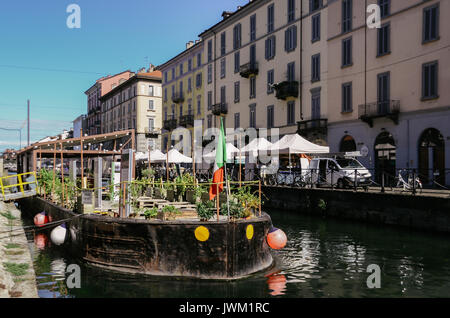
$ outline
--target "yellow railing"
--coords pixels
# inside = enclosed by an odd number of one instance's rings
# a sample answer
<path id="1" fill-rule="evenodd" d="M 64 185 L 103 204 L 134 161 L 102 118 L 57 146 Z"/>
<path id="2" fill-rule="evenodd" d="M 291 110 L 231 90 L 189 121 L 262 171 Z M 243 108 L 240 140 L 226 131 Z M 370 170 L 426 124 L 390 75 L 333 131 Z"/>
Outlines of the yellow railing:
<path id="1" fill-rule="evenodd" d="M 37 189 L 38 184 L 36 174 L 33 170 L 33 172 L 28 172 L 15 175 L 6 176 L 4 177 L 0 177 L 0 181 L 1 193 L 4 199 L 5 198 L 6 198 L 5 194 L 5 190 L 11 188 L 18 187 L 23 195 L 25 194 L 25 190 L 24 186 L 27 185 L 35 184 Z M 7 180 L 10 179 L 14 179 L 12 178 L 17 178 L 17 183 L 12 184 L 8 184 Z M 28 177 L 29 176 L 33 176 L 34 180 L 32 181 L 24 182 Z"/>

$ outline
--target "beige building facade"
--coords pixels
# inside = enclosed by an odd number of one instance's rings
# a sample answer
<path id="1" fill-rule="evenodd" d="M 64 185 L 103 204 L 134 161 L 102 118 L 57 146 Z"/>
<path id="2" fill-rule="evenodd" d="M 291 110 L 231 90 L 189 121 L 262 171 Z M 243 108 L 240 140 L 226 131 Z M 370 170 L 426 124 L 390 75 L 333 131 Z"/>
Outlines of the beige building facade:
<path id="1" fill-rule="evenodd" d="M 136 133 L 136 149 L 139 153 L 148 151 L 149 146 L 153 149 L 160 149 L 161 145 L 162 101 L 161 72 L 156 71 L 150 72 L 142 72 L 136 74 L 126 81 L 117 86 L 108 93 L 101 97 L 102 117 L 102 133 L 107 133 L 124 130 L 134 129 Z"/>

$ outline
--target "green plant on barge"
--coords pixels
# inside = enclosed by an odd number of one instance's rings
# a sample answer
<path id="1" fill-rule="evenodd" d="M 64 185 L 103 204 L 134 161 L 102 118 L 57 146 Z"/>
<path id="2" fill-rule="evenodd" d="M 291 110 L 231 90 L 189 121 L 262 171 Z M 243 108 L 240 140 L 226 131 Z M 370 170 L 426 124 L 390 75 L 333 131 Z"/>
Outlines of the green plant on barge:
<path id="1" fill-rule="evenodd" d="M 200 220 L 203 221 L 208 221 L 215 213 L 215 205 L 214 201 L 208 201 L 204 202 L 198 202 L 196 205 L 197 214 Z"/>

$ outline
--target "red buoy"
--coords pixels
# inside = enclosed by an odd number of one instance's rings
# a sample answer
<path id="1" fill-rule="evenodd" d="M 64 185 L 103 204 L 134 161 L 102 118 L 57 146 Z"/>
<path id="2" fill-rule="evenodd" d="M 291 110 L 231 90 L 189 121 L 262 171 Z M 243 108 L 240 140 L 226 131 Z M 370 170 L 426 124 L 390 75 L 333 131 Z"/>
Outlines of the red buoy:
<path id="1" fill-rule="evenodd" d="M 45 249 L 45 248 L 48 244 L 48 239 L 47 235 L 43 233 L 40 233 L 36 235 L 34 239 L 36 247 L 41 250 Z"/>
<path id="2" fill-rule="evenodd" d="M 269 246 L 273 249 L 278 250 L 284 248 L 287 242 L 287 238 L 285 233 L 281 230 L 277 228 L 273 227 L 269 232 L 267 236 L 267 242 Z"/>
<path id="3" fill-rule="evenodd" d="M 41 227 L 45 225 L 45 224 L 49 222 L 48 216 L 44 213 L 46 212 L 40 212 L 42 213 L 38 213 L 34 218 L 34 224 L 39 227 Z"/>

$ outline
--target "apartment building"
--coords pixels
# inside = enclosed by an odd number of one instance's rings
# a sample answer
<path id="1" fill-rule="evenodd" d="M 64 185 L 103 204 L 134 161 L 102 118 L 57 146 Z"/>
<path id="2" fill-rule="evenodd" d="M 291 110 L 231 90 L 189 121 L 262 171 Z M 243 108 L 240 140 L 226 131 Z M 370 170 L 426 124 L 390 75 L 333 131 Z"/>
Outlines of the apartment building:
<path id="1" fill-rule="evenodd" d="M 267 0 L 254 0 L 234 12 L 224 12 L 222 21 L 200 34 L 203 42 L 206 62 L 205 69 L 206 77 L 205 98 L 207 106 L 205 125 L 211 127 L 216 124 L 214 115 L 221 111 L 226 112 L 226 128 L 278 128 L 281 135 L 296 133 L 300 127 L 302 135 L 319 144 L 327 144 L 326 118 L 327 110 L 327 39 L 326 35 L 327 25 L 327 6 L 323 6 L 320 1 L 294 0 L 271 1 Z"/>
<path id="2" fill-rule="evenodd" d="M 202 119 L 204 115 L 203 76 L 203 42 L 198 41 L 191 41 L 186 44 L 186 50 L 158 67 L 163 75 L 162 90 L 163 88 L 163 150 L 167 150 L 167 146 L 175 142 L 170 138 L 173 130 L 178 127 L 183 127 L 188 129 L 192 132 L 195 120 Z"/>
<path id="3" fill-rule="evenodd" d="M 160 71 L 148 70 L 147 73 L 144 69 L 118 85 L 109 92 L 100 98 L 102 123 L 101 132 L 106 133 L 123 130 L 134 129 L 136 133 L 136 151 L 141 152 L 146 152 L 150 146 L 153 149 L 160 149 L 161 145 L 162 101 L 162 93 L 161 84 L 162 76 Z"/>
<path id="4" fill-rule="evenodd" d="M 396 0 L 371 0 L 363 1 L 342 0 L 328 2 L 328 26 L 327 35 L 328 57 L 328 142 L 332 152 L 362 150 L 368 154 L 361 161 L 369 167 L 375 169 L 376 179 L 380 183 L 382 170 L 392 176 L 398 168 L 416 169 L 424 183 L 450 184 L 450 175 L 444 168 L 450 168 L 450 91 L 445 88 L 450 86 L 450 23 L 448 19 L 450 12 L 450 1 Z M 381 11 L 381 28 L 368 28 L 366 22 L 366 5 L 379 4 Z"/>
<path id="5" fill-rule="evenodd" d="M 87 130 L 82 132 L 84 134 L 94 135 L 101 133 L 102 118 L 101 117 L 101 107 L 100 98 L 104 95 L 123 82 L 130 78 L 134 74 L 130 71 L 125 71 L 115 75 L 103 77 L 97 80 L 95 84 L 90 87 L 85 93 L 87 96 L 87 116 L 86 120 L 87 124 Z"/>

